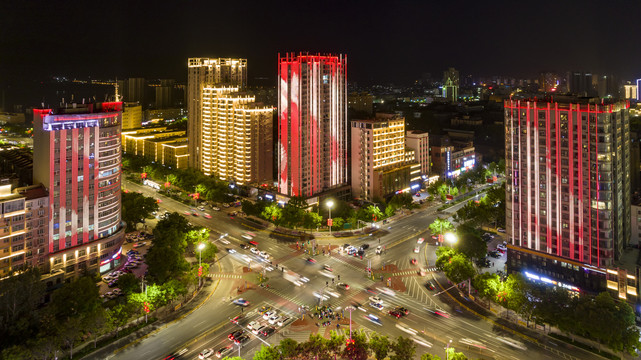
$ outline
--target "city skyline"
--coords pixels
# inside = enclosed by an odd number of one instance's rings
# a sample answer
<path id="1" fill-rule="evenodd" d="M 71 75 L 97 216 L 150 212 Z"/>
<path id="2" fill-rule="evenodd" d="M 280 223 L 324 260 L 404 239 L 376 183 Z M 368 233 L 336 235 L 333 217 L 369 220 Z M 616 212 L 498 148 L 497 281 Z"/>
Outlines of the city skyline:
<path id="1" fill-rule="evenodd" d="M 213 4 L 195 3 L 188 7 L 178 3 L 171 5 L 143 3 L 130 4 L 126 7 L 85 4 L 75 7 L 73 3 L 55 4 L 31 0 L 23 4 L 4 5 L 3 14 L 4 33 L 0 45 L 4 57 L 0 62 L 0 83 L 14 83 L 27 79 L 40 79 L 55 75 L 105 77 L 186 78 L 185 59 L 194 56 L 205 56 L 246 58 L 253 64 L 248 75 L 249 83 L 258 78 L 266 78 L 276 84 L 277 54 L 289 51 L 344 53 L 350 57 L 350 80 L 359 83 L 407 83 L 427 73 L 438 79 L 445 68 L 454 67 L 462 74 L 532 76 L 539 72 L 589 71 L 595 73 L 611 73 L 627 80 L 641 75 L 634 60 L 640 52 L 625 40 L 635 33 L 636 24 L 633 15 L 641 4 L 627 3 L 625 10 L 616 4 L 601 7 L 595 2 L 574 1 L 557 4 L 546 2 L 520 6 L 517 12 L 506 2 L 496 2 L 490 7 L 472 2 L 452 4 L 428 4 L 409 2 L 395 4 L 394 11 L 386 11 L 388 4 L 381 2 L 343 5 L 340 12 L 330 3 L 325 6 L 249 3 L 237 17 L 232 15 L 238 10 L 231 4 Z M 205 33 L 233 27 L 213 44 L 189 33 Z M 21 19 L 33 16 L 34 11 L 48 14 L 24 27 Z M 231 14 L 216 21 L 207 21 L 206 14 L 213 11 Z M 72 57 L 57 49 L 71 46 L 77 47 Z M 596 46 L 606 46 L 611 50 L 600 52 L 591 51 Z M 616 19 L 621 26 L 608 26 L 609 19 Z M 68 38 L 70 43 L 66 47 L 63 40 Z M 37 56 L 42 53 L 50 53 L 47 57 Z M 197 9 L 199 15 L 190 17 Z"/>

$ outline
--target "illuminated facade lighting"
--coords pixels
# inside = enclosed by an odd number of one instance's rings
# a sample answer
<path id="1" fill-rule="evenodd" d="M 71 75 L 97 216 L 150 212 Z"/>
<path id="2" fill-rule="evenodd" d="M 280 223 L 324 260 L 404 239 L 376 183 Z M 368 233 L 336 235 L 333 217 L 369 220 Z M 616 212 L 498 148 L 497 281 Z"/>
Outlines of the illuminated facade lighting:
<path id="1" fill-rule="evenodd" d="M 273 153 L 272 149 L 273 141 L 273 108 L 260 106 L 255 103 L 255 97 L 238 93 L 238 88 L 224 87 L 206 87 L 202 89 L 201 138 L 201 169 L 205 175 L 217 174 L 224 181 L 233 181 L 238 184 L 260 183 L 272 181 Z"/>
<path id="2" fill-rule="evenodd" d="M 512 270 L 546 268 L 549 273 L 566 279 L 574 279 L 574 285 L 597 291 L 593 284 L 604 281 L 589 281 L 580 269 L 598 276 L 609 276 L 605 269 L 612 269 L 621 257 L 630 237 L 630 165 L 629 102 L 606 104 L 571 98 L 565 101 L 506 100 L 504 104 L 506 143 L 506 223 L 509 245 L 508 268 Z M 576 264 L 561 267 L 556 264 Z M 618 278 L 625 279 L 625 273 Z"/>
<path id="3" fill-rule="evenodd" d="M 62 269 L 69 275 L 87 269 L 98 270 L 99 256 L 108 256 L 120 246 L 124 239 L 124 229 L 121 217 L 121 196 L 120 192 L 121 178 L 121 102 L 112 102 L 74 106 L 52 110 L 48 109 L 35 109 L 34 130 L 34 182 L 43 184 L 49 191 L 48 251 L 53 260 L 54 269 Z M 95 247 L 103 245 L 104 253 L 94 252 L 93 256 L 75 256 L 75 250 L 89 246 Z"/>
<path id="4" fill-rule="evenodd" d="M 308 198 L 327 190 L 347 184 L 347 120 L 346 75 L 347 57 L 343 55 L 313 55 L 288 53 L 284 57 L 279 56 L 278 67 L 279 77 L 278 128 L 278 158 L 277 177 L 279 192 L 291 196 L 302 196 Z"/>
<path id="5" fill-rule="evenodd" d="M 188 113 L 189 163 L 190 167 L 202 170 L 200 161 L 202 157 L 201 153 L 202 149 L 202 136 L 200 136 L 201 130 L 203 125 L 201 117 L 202 111 L 202 92 L 204 87 L 223 86 L 230 86 L 242 89 L 246 86 L 247 78 L 247 59 L 217 58 L 188 58 L 188 77 L 187 100 Z"/>
<path id="6" fill-rule="evenodd" d="M 415 151 L 405 147 L 405 117 L 389 114 L 377 114 L 376 119 L 366 120 L 355 120 L 351 122 L 352 195 L 357 198 L 371 201 L 375 197 L 383 197 L 401 191 L 406 191 L 410 189 L 410 183 L 414 181 L 420 181 L 420 165 L 415 160 Z"/>

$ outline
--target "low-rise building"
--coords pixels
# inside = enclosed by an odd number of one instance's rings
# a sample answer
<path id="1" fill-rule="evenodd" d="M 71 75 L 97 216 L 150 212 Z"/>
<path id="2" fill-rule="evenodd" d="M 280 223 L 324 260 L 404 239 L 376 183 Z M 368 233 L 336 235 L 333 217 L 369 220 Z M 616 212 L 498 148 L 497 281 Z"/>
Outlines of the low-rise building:
<path id="1" fill-rule="evenodd" d="M 424 175 L 429 176 L 430 172 L 430 163 L 429 140 L 429 135 L 427 132 L 418 130 L 410 130 L 406 132 L 406 146 L 414 151 L 415 155 L 415 160 L 420 164 L 421 174 Z"/>
<path id="2" fill-rule="evenodd" d="M 178 168 L 183 169 L 188 166 L 188 152 L 186 130 L 173 130 L 166 127 L 152 127 L 148 128 L 140 128 L 122 132 L 123 153 L 132 154 L 137 156 L 141 156 L 149 160 L 171 168 Z"/>
<path id="3" fill-rule="evenodd" d="M 474 168 L 476 161 L 475 149 L 472 141 L 454 141 L 448 136 L 431 136 L 430 142 L 431 170 L 433 174 L 437 174 L 443 178 L 450 178 L 457 177 L 461 173 Z"/>

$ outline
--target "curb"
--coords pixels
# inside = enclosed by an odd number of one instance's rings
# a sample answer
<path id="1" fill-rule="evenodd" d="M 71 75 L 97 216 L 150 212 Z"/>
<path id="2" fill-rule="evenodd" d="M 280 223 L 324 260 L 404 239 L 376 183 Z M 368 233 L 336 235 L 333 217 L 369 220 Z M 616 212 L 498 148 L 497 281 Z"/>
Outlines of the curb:
<path id="1" fill-rule="evenodd" d="M 580 360 L 580 358 L 575 357 L 566 353 L 561 352 L 553 348 L 551 348 L 542 343 L 537 339 L 531 337 L 516 330 L 507 327 L 499 323 L 494 320 L 483 315 L 473 310 L 461 302 L 451 294 L 447 291 L 445 289 L 436 278 L 432 272 L 433 279 L 440 288 L 453 300 L 459 305 L 476 316 L 502 329 L 522 338 L 523 339 L 536 345 L 551 352 L 556 354 L 565 359 Z M 605 359 L 607 359 L 599 355 L 588 351 L 591 354 Z M 570 345 L 574 348 L 579 349 L 583 351 L 587 351 L 581 348 Z"/>
<path id="2" fill-rule="evenodd" d="M 113 351 L 112 354 L 115 355 L 131 346 L 136 344 L 147 338 L 166 328 L 170 325 L 178 321 L 183 319 L 190 314 L 201 307 L 205 302 L 209 300 L 216 290 L 221 280 L 222 279 L 218 279 L 212 290 L 206 298 L 202 302 L 186 313 L 182 315 L 175 319 L 168 322 L 162 326 L 155 329 L 150 332 L 119 348 Z M 221 268 L 219 260 L 217 261 L 220 273 Z M 218 258 L 216 255 L 216 261 Z"/>

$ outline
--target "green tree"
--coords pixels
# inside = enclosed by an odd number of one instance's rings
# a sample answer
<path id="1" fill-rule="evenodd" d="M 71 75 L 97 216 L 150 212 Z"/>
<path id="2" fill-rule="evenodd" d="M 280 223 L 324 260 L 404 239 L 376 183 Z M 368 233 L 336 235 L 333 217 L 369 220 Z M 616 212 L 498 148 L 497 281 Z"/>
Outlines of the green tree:
<path id="1" fill-rule="evenodd" d="M 334 359 L 341 354 L 343 344 L 345 344 L 345 336 L 343 335 L 338 335 L 335 331 L 331 331 L 330 335 L 330 339 L 326 341 L 326 345 L 328 350 L 331 355 L 333 355 Z"/>
<path id="2" fill-rule="evenodd" d="M 384 216 L 383 212 L 380 209 L 377 205 L 370 205 L 366 208 L 369 219 L 368 221 L 377 221 L 383 218 Z"/>
<path id="3" fill-rule="evenodd" d="M 433 223 L 429 225 L 430 232 L 434 235 L 441 235 L 446 233 L 454 229 L 454 227 L 451 222 L 445 219 L 437 218 L 436 218 Z"/>
<path id="4" fill-rule="evenodd" d="M 134 309 L 130 304 L 118 304 L 107 311 L 107 320 L 115 330 L 117 337 L 121 328 L 126 325 L 128 321 L 133 313 Z"/>
<path id="5" fill-rule="evenodd" d="M 510 274 L 505 281 L 501 283 L 501 286 L 497 294 L 497 302 L 509 309 L 514 311 L 518 311 L 523 309 L 525 305 L 529 305 L 529 302 L 526 293 L 527 286 L 526 281 L 520 274 Z"/>
<path id="6" fill-rule="evenodd" d="M 26 346 L 22 345 L 15 345 L 11 347 L 3 349 L 0 354 L 0 358 L 4 360 L 21 360 L 28 359 L 32 357 L 32 353 Z"/>
<path id="7" fill-rule="evenodd" d="M 177 279 L 171 279 L 162 285 L 166 298 L 167 303 L 171 303 L 180 297 L 184 297 L 187 293 L 187 288 L 184 283 Z"/>
<path id="8" fill-rule="evenodd" d="M 322 336 L 318 334 L 310 334 L 309 338 L 306 342 L 299 344 L 303 353 L 313 356 L 314 359 L 325 359 L 329 357 L 329 351 L 326 344 L 326 340 Z"/>
<path id="9" fill-rule="evenodd" d="M 370 337 L 369 344 L 369 348 L 373 351 L 374 355 L 377 360 L 381 360 L 387 357 L 391 344 L 387 336 L 380 335 L 375 333 Z"/>
<path id="10" fill-rule="evenodd" d="M 455 283 L 460 283 L 466 280 L 473 278 L 476 272 L 473 266 L 468 258 L 464 255 L 460 253 L 455 253 L 443 266 L 443 271 L 446 276 L 450 280 Z"/>
<path id="11" fill-rule="evenodd" d="M 141 283 L 137 277 L 133 273 L 129 273 L 123 275 L 118 278 L 118 285 L 121 290 L 126 294 L 134 292 L 139 292 L 141 288 Z"/>
<path id="12" fill-rule="evenodd" d="M 351 342 L 349 340 L 343 351 L 342 357 L 352 360 L 366 360 L 369 355 L 369 349 L 367 340 L 363 332 L 358 331 L 352 333 L 352 337 Z"/>
<path id="13" fill-rule="evenodd" d="M 499 275 L 492 273 L 481 273 L 474 278 L 472 282 L 473 287 L 477 290 L 480 297 L 485 299 L 489 301 L 495 299 L 501 285 Z"/>
<path id="14" fill-rule="evenodd" d="M 0 283 L 0 348 L 8 348 L 14 344 L 22 343 L 24 339 L 28 338 L 37 332 L 40 326 L 39 309 L 45 290 L 44 282 L 40 282 L 40 271 L 36 268 L 29 268 L 20 273 L 16 273 L 9 276 Z"/>
<path id="15" fill-rule="evenodd" d="M 481 237 L 478 231 L 467 225 L 462 225 L 457 228 L 458 240 L 454 247 L 468 257 L 471 258 L 481 259 L 485 257 L 487 252 L 487 244 Z"/>
<path id="16" fill-rule="evenodd" d="M 100 298 L 99 290 L 92 278 L 85 276 L 77 279 L 65 285 L 53 292 L 49 307 L 61 324 L 71 318 L 79 318 L 87 314 L 93 313 L 97 307 L 100 307 L 102 302 Z"/>
<path id="17" fill-rule="evenodd" d="M 277 348 L 276 347 L 272 347 L 261 345 L 261 349 L 254 354 L 253 360 L 277 360 L 281 359 L 280 354 Z"/>
<path id="18" fill-rule="evenodd" d="M 309 206 L 302 196 L 293 196 L 288 202 L 285 206 L 282 211 L 282 223 L 286 226 L 294 228 L 298 227 L 302 225 L 306 210 Z"/>
<path id="19" fill-rule="evenodd" d="M 265 207 L 261 214 L 262 217 L 267 220 L 273 222 L 277 225 L 281 224 L 282 214 L 282 209 L 275 203 Z"/>
<path id="20" fill-rule="evenodd" d="M 436 355 L 428 354 L 427 353 L 422 355 L 420 360 L 441 360 L 441 358 L 440 357 Z"/>
<path id="21" fill-rule="evenodd" d="M 154 198 L 148 197 L 136 192 L 123 192 L 121 201 L 122 213 L 122 219 L 127 225 L 127 230 L 130 231 L 135 230 L 137 224 L 142 222 L 147 218 L 151 216 L 153 211 L 158 211 L 158 203 Z"/>
<path id="22" fill-rule="evenodd" d="M 209 243 L 207 243 L 202 251 L 202 261 L 205 262 L 212 262 L 215 258 L 215 256 L 218 251 L 216 245 Z M 199 255 L 201 254 L 196 254 Z"/>
<path id="23" fill-rule="evenodd" d="M 300 353 L 299 344 L 294 340 L 289 338 L 285 338 L 280 341 L 278 348 L 283 358 L 287 359 L 289 358 L 293 358 L 297 357 Z"/>
<path id="24" fill-rule="evenodd" d="M 416 351 L 416 346 L 413 340 L 399 336 L 396 341 L 392 344 L 392 348 L 396 355 L 391 356 L 389 360 L 399 360 L 410 359 L 414 358 Z"/>
<path id="25" fill-rule="evenodd" d="M 311 230 L 317 228 L 322 224 L 323 220 L 322 216 L 315 212 L 305 212 L 304 216 L 303 217 L 303 223 L 304 227 Z"/>
<path id="26" fill-rule="evenodd" d="M 339 217 L 334 217 L 336 218 L 332 218 L 332 229 L 335 230 L 340 230 L 343 228 L 345 221 L 343 218 Z"/>

